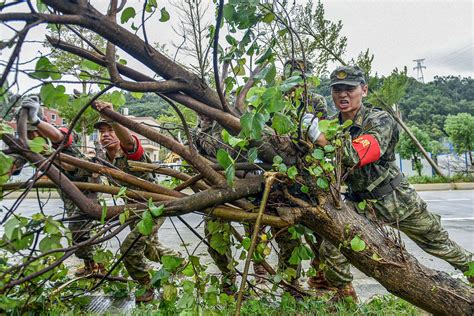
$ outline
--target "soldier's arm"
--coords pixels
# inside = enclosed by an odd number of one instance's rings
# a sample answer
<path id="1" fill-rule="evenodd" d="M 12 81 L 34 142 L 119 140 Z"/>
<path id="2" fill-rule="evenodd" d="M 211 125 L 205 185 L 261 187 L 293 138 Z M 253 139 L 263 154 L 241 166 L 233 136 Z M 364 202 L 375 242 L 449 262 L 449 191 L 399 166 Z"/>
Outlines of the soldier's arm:
<path id="1" fill-rule="evenodd" d="M 363 127 L 363 133 L 355 139 L 350 140 L 343 142 L 343 153 L 342 162 L 345 166 L 352 167 L 354 166 L 361 167 L 370 163 L 376 162 L 386 151 L 391 140 L 394 129 L 394 122 L 392 117 L 386 112 L 375 112 L 369 116 Z"/>
<path id="2" fill-rule="evenodd" d="M 44 137 L 50 139 L 53 144 L 58 143 L 56 144 L 61 143 L 64 139 L 65 135 L 61 130 L 50 124 L 44 121 L 40 120 L 38 124 L 36 126 L 40 135 Z M 72 138 L 70 135 L 71 139 L 71 143 L 72 143 Z M 70 146 L 70 143 L 68 142 Z"/>

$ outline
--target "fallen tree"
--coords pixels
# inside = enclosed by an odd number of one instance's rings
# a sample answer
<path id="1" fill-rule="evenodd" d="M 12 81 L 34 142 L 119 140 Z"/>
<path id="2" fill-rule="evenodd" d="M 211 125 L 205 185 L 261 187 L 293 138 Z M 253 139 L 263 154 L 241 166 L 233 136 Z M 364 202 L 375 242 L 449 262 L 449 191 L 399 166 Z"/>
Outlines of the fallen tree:
<path id="1" fill-rule="evenodd" d="M 259 60 L 259 67 L 271 63 L 265 67 L 247 102 L 246 112 L 240 116 L 231 108 L 242 108 L 241 104 L 228 105 L 218 84 L 216 92 L 198 77 L 151 46 L 146 39 L 142 39 L 116 22 L 117 1 L 111 1 L 107 14 L 102 14 L 86 1 L 43 0 L 54 13 L 21 12 L 1 13 L 0 20 L 5 23 L 16 21 L 28 22 L 26 28 L 41 23 L 52 23 L 60 25 L 73 25 L 89 29 L 109 41 L 104 53 L 92 53 L 54 38 L 48 38 L 52 45 L 105 67 L 110 78 L 108 85 L 128 91 L 155 92 L 172 102 L 172 100 L 218 122 L 226 132 L 227 144 L 220 149 L 216 158 L 222 168 L 223 173 L 192 147 L 192 138 L 184 145 L 163 133 L 108 109 L 103 110 L 104 114 L 116 122 L 180 155 L 192 168 L 189 174 L 181 177 L 196 193 L 189 195 L 132 177 L 112 168 L 66 156 L 60 152 L 61 147 L 47 158 L 29 148 L 25 139 L 25 115 L 18 121 L 19 139 L 2 132 L 3 139 L 9 147 L 9 152 L 22 156 L 43 173 L 90 217 L 113 223 L 127 207 L 136 210 L 136 218 L 150 206 L 145 203 L 125 206 L 108 207 L 105 214 L 102 206 L 86 197 L 78 188 L 85 184 L 74 185 L 53 163 L 56 159 L 95 172 L 110 176 L 141 189 L 143 197 L 160 199 L 164 207 L 163 216 L 176 216 L 192 212 L 203 212 L 229 221 L 254 222 L 259 216 L 253 211 L 259 207 L 244 199 L 257 196 L 264 191 L 263 176 L 240 178 L 235 176 L 236 162 L 224 148 L 236 147 L 248 156 L 257 155 L 265 163 L 274 165 L 281 183 L 273 188 L 270 198 L 283 196 L 286 200 L 279 208 L 280 216 L 263 215 L 261 224 L 284 228 L 299 222 L 340 248 L 353 265 L 382 284 L 390 292 L 434 314 L 472 314 L 474 292 L 470 287 L 444 273 L 424 267 L 395 240 L 387 235 L 384 229 L 341 200 L 339 191 L 342 177 L 339 162 L 341 149 L 337 145 L 337 138 L 348 137 L 334 125 L 326 127 L 333 132 L 333 148 L 322 152 L 323 157 L 311 158 L 314 148 L 304 140 L 299 122 L 300 112 L 289 101 L 283 102 L 285 92 L 301 83 L 294 78 L 283 82 L 275 78 L 272 53 L 263 53 Z M 116 62 L 116 47 L 129 54 L 164 80 L 159 81 Z M 14 279 L 4 284 L 2 292 L 15 286 L 34 281 L 33 277 L 22 277 L 24 270 L 11 268 L 19 274 L 3 273 Z M 279 16 L 277 12 L 263 4 L 253 4 L 254 11 L 245 13 L 256 18 L 255 25 L 267 15 Z M 296 185 L 303 187 L 310 198 L 304 201 L 285 190 Z M 348 244 L 357 236 L 366 244 L 362 251 L 354 251 Z M 232 27 L 243 27 L 243 22 L 230 14 L 225 21 Z M 296 36 L 290 27 L 277 18 L 274 23 Z M 61 264 L 62 258 L 39 272 L 45 273 Z M 248 3 L 227 5 L 236 12 L 242 5 L 253 6 Z M 318 166 L 321 172 L 317 175 L 308 171 Z M 48 69 L 37 69 L 35 73 L 50 73 Z M 13 231 L 7 235 L 10 243 L 14 241 Z M 291 120 L 283 118 L 279 113 L 284 111 Z M 14 212 L 10 212 L 3 220 L 4 224 Z M 183 119 L 183 128 L 186 132 L 189 128 Z M 73 250 L 68 250 L 63 257 L 72 255 Z M 237 95 L 238 103 L 247 99 Z M 219 23 L 213 33 L 219 35 Z M 145 33 L 146 27 L 144 19 L 141 26 Z M 26 226 L 20 223 L 17 232 Z M 84 110 L 94 102 L 85 103 Z M 119 192 L 115 189 L 108 189 L 109 193 Z M 11 65 L 4 73 L 12 71 Z M 69 128 L 74 129 L 74 121 Z"/>

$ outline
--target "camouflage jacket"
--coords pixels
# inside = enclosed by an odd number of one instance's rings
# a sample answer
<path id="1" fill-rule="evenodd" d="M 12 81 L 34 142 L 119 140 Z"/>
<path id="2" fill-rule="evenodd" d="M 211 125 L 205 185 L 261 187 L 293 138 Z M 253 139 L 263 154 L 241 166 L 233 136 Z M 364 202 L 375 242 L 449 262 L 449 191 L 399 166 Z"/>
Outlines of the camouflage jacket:
<path id="1" fill-rule="evenodd" d="M 151 163 L 151 159 L 149 157 L 145 152 L 138 138 L 134 134 L 133 136 L 136 142 L 136 147 L 134 151 L 128 154 L 122 147 L 116 154 L 114 158 L 110 157 L 107 153 L 106 156 L 108 161 L 120 170 L 132 175 L 143 179 L 151 182 L 155 182 L 155 177 L 153 173 L 147 172 L 133 171 L 135 172 L 130 171 L 129 160 L 136 161 Z M 129 185 L 124 183 L 119 183 L 124 186 L 130 187 Z"/>
<path id="2" fill-rule="evenodd" d="M 389 113 L 379 109 L 362 106 L 354 118 L 353 123 L 348 129 L 351 139 L 344 142 L 342 163 L 348 172 L 346 183 L 350 192 L 370 192 L 387 184 L 401 173 L 395 161 L 395 148 L 399 139 L 399 129 L 398 125 Z M 403 175 L 401 182 L 392 192 L 377 198 L 378 201 L 373 205 L 388 221 L 402 220 L 413 212 L 413 204 L 420 203 L 420 198 Z M 339 113 L 339 121 L 342 125 L 342 120 Z"/>

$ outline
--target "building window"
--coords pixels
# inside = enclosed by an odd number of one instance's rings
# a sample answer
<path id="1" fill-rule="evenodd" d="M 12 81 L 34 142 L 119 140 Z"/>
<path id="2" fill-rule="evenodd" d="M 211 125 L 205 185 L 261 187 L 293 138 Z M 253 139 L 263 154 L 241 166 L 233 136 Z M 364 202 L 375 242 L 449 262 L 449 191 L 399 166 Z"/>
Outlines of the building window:
<path id="1" fill-rule="evenodd" d="M 62 125 L 66 125 L 66 119 L 63 118 L 62 121 Z"/>
<path id="2" fill-rule="evenodd" d="M 155 154 L 152 156 L 154 157 L 153 161 L 157 161 L 157 155 Z"/>
<path id="3" fill-rule="evenodd" d="M 51 114 L 51 120 L 54 121 L 56 120 L 56 115 L 55 114 Z"/>

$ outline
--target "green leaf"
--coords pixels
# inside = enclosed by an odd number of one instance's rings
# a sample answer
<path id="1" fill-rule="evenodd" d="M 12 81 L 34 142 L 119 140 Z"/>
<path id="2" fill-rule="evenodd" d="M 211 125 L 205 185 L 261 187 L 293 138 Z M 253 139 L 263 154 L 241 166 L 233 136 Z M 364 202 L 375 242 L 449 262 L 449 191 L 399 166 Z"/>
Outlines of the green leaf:
<path id="1" fill-rule="evenodd" d="M 48 11 L 47 7 L 43 2 L 42 0 L 36 0 L 36 4 L 38 12 L 40 13 L 44 13 Z"/>
<path id="2" fill-rule="evenodd" d="M 120 214 L 119 217 L 119 221 L 122 226 L 128 218 L 127 214 L 124 212 Z"/>
<path id="3" fill-rule="evenodd" d="M 364 200 L 360 202 L 359 201 L 358 206 L 357 204 L 359 210 L 365 210 L 367 202 L 365 201 L 367 200 Z"/>
<path id="4" fill-rule="evenodd" d="M 283 100 L 282 92 L 276 87 L 270 87 L 262 94 L 263 108 L 269 113 L 280 112 L 285 107 L 285 103 Z"/>
<path id="5" fill-rule="evenodd" d="M 465 272 L 464 273 L 465 276 L 470 277 L 474 277 L 474 261 L 470 261 L 468 264 L 469 269 Z"/>
<path id="6" fill-rule="evenodd" d="M 291 77 L 290 77 L 281 83 L 280 87 L 281 91 L 285 92 L 291 89 L 297 85 L 303 83 L 303 79 L 299 76 L 293 76 Z"/>
<path id="7" fill-rule="evenodd" d="M 268 23 L 270 23 L 275 19 L 275 15 L 272 13 L 270 12 L 268 13 L 263 17 L 262 22 L 270 24 Z"/>
<path id="8" fill-rule="evenodd" d="M 151 198 L 148 201 L 148 207 L 153 217 L 157 217 L 161 216 L 164 211 L 164 204 L 161 204 L 161 205 L 157 207 L 153 202 Z"/>
<path id="9" fill-rule="evenodd" d="M 256 64 L 259 64 L 264 62 L 270 58 L 273 54 L 273 52 L 272 47 L 269 47 L 262 56 L 255 61 Z"/>
<path id="10" fill-rule="evenodd" d="M 10 176 L 10 171 L 13 165 L 14 159 L 0 151 L 0 184 L 6 183 L 8 180 Z"/>
<path id="11" fill-rule="evenodd" d="M 347 120 L 342 124 L 342 128 L 344 129 L 352 125 L 353 123 L 353 121 L 351 120 Z"/>
<path id="12" fill-rule="evenodd" d="M 101 69 L 101 66 L 92 61 L 85 59 L 81 62 L 80 68 L 83 69 L 85 69 L 95 71 L 97 71 Z"/>
<path id="13" fill-rule="evenodd" d="M 169 20 L 170 19 L 170 15 L 164 6 L 161 10 L 161 16 L 159 20 L 161 22 L 165 22 Z"/>
<path id="14" fill-rule="evenodd" d="M 139 100 L 140 99 L 143 97 L 144 93 L 140 92 L 131 92 L 130 95 L 134 98 Z"/>
<path id="15" fill-rule="evenodd" d="M 308 186 L 304 185 L 302 186 L 301 186 L 300 190 L 302 191 L 300 192 L 307 193 L 309 192 L 309 190 Z"/>
<path id="16" fill-rule="evenodd" d="M 163 287 L 163 299 L 168 302 L 174 302 L 177 297 L 178 291 L 176 287 L 172 284 L 164 284 Z"/>
<path id="17" fill-rule="evenodd" d="M 161 258 L 161 262 L 162 264 L 164 269 L 171 272 L 173 271 L 181 265 L 184 260 L 183 258 L 172 256 L 164 256 Z"/>
<path id="18" fill-rule="evenodd" d="M 244 248 L 244 249 L 248 251 L 250 247 L 251 243 L 251 239 L 247 237 L 245 237 L 242 241 L 242 245 Z"/>
<path id="19" fill-rule="evenodd" d="M 14 132 L 15 132 L 13 128 L 8 125 L 4 123 L 1 123 L 0 121 L 0 135 L 5 134 L 14 134 Z"/>
<path id="20" fill-rule="evenodd" d="M 253 147 L 248 150 L 248 155 L 247 155 L 249 164 L 250 163 L 254 163 L 257 160 L 258 154 L 257 148 Z"/>
<path id="21" fill-rule="evenodd" d="M 43 253 L 53 249 L 57 249 L 62 248 L 62 246 L 60 242 L 61 236 L 55 235 L 51 236 L 46 236 L 40 241 L 39 246 L 40 251 L 43 252 Z"/>
<path id="22" fill-rule="evenodd" d="M 28 140 L 28 145 L 31 151 L 35 153 L 39 153 L 45 150 L 46 140 L 42 137 L 36 137 L 32 140 Z"/>
<path id="23" fill-rule="evenodd" d="M 59 85 L 55 88 L 53 84 L 47 83 L 49 84 L 44 84 L 41 88 L 40 93 L 40 97 L 44 105 L 49 106 L 65 106 L 68 102 L 68 97 L 65 93 L 65 88 L 63 85 Z"/>
<path id="24" fill-rule="evenodd" d="M 109 95 L 110 101 L 115 107 L 119 107 L 125 104 L 126 103 L 126 99 L 124 94 L 118 91 L 114 91 Z"/>
<path id="25" fill-rule="evenodd" d="M 294 166 L 291 166 L 289 169 L 288 167 L 287 174 L 290 179 L 295 179 L 295 178 L 298 173 L 297 168 Z"/>
<path id="26" fill-rule="evenodd" d="M 277 113 L 274 114 L 272 121 L 272 128 L 275 129 L 276 133 L 279 135 L 283 135 L 288 133 L 292 131 L 295 126 L 292 122 L 288 117 L 277 112 Z"/>
<path id="27" fill-rule="evenodd" d="M 126 196 L 127 187 L 121 187 L 119 191 L 115 196 L 116 199 L 121 198 Z"/>
<path id="28" fill-rule="evenodd" d="M 228 3 L 224 5 L 223 10 L 223 14 L 224 18 L 228 21 L 232 21 L 233 19 L 234 13 L 235 15 L 235 10 L 233 5 L 229 3 Z"/>
<path id="29" fill-rule="evenodd" d="M 383 259 L 376 253 L 372 253 L 374 254 L 371 256 L 371 259 L 375 261 L 379 261 Z"/>
<path id="30" fill-rule="evenodd" d="M 152 232 L 154 224 L 153 218 L 150 212 L 149 211 L 145 211 L 142 216 L 142 219 L 137 223 L 138 231 L 143 235 L 148 235 Z"/>
<path id="31" fill-rule="evenodd" d="M 324 151 L 327 152 L 334 152 L 335 149 L 334 146 L 330 145 L 326 145 L 325 147 L 324 145 Z"/>
<path id="32" fill-rule="evenodd" d="M 59 69 L 54 65 L 52 64 L 48 58 L 43 56 L 39 58 L 35 66 L 35 72 L 30 75 L 33 77 L 39 79 L 46 79 L 50 76 L 53 80 L 57 80 L 61 78 L 61 74 L 59 73 Z"/>
<path id="33" fill-rule="evenodd" d="M 256 113 L 246 112 L 240 119 L 242 129 L 241 133 L 246 137 L 257 140 L 261 138 L 262 131 L 266 121 L 267 121 L 269 116 L 261 113 Z"/>
<path id="34" fill-rule="evenodd" d="M 233 165 L 229 165 L 225 170 L 226 179 L 229 186 L 233 187 L 234 186 L 235 170 L 235 166 Z"/>
<path id="35" fill-rule="evenodd" d="M 314 149 L 314 150 L 311 155 L 312 157 L 318 160 L 320 160 L 324 159 L 324 155 L 325 155 L 323 150 L 319 148 L 318 148 Z"/>
<path id="36" fill-rule="evenodd" d="M 128 7 L 122 11 L 121 18 L 121 24 L 127 23 L 129 20 L 130 19 L 135 17 L 136 16 L 136 12 L 134 8 L 132 7 Z"/>
<path id="37" fill-rule="evenodd" d="M 358 252 L 363 251 L 366 247 L 366 245 L 364 241 L 357 235 L 351 240 L 350 244 L 353 251 Z"/>
<path id="38" fill-rule="evenodd" d="M 217 158 L 216 156 L 218 163 L 223 167 L 224 171 L 228 167 L 234 164 L 234 161 L 230 156 L 225 150 L 220 148 L 217 153 Z"/>
<path id="39" fill-rule="evenodd" d="M 322 179 L 321 177 L 317 179 L 317 183 L 318 187 L 319 187 L 325 190 L 329 187 L 327 179 L 323 178 Z"/>
<path id="40" fill-rule="evenodd" d="M 190 277 L 194 276 L 195 274 L 193 267 L 191 263 L 188 263 L 184 269 L 183 268 L 183 272 L 182 270 L 183 275 Z"/>
<path id="41" fill-rule="evenodd" d="M 328 120 L 323 120 L 318 122 L 318 127 L 321 132 L 322 133 L 326 133 L 329 127 L 331 122 Z"/>
<path id="42" fill-rule="evenodd" d="M 7 221 L 4 226 L 4 233 L 6 237 L 10 240 L 14 239 L 13 236 L 14 238 L 15 229 L 20 229 L 21 225 L 20 226 L 20 221 L 15 217 L 13 217 Z"/>
<path id="43" fill-rule="evenodd" d="M 273 157 L 273 164 L 279 164 L 283 162 L 283 158 L 281 156 L 277 155 Z"/>

